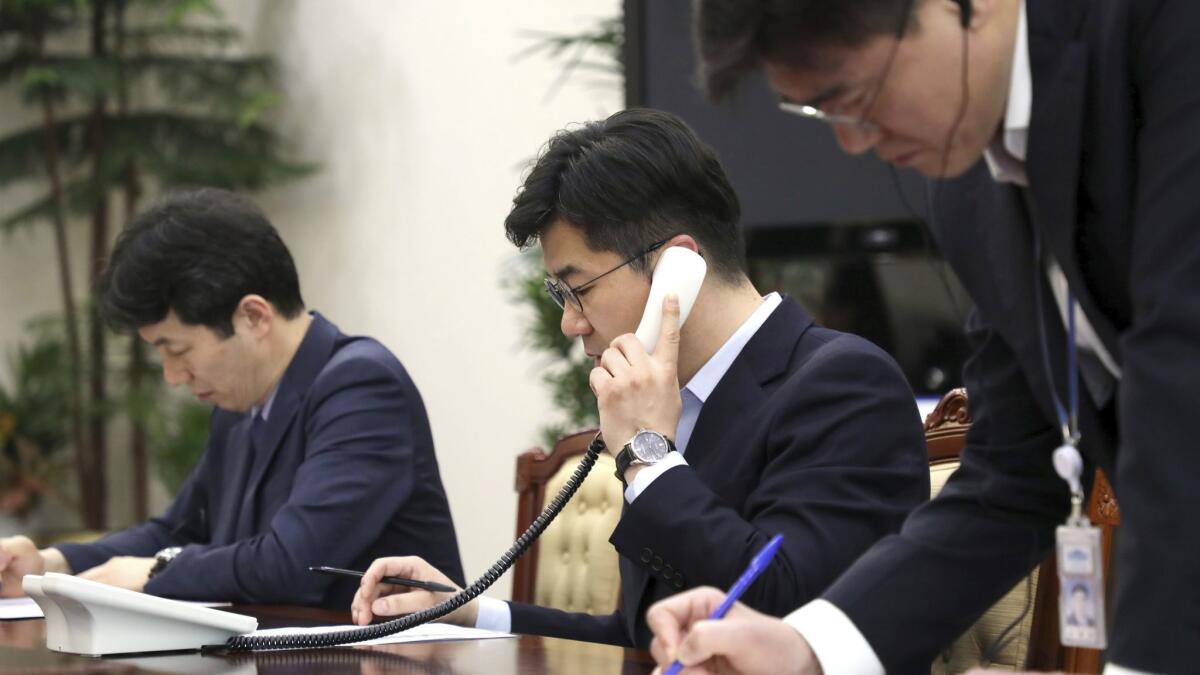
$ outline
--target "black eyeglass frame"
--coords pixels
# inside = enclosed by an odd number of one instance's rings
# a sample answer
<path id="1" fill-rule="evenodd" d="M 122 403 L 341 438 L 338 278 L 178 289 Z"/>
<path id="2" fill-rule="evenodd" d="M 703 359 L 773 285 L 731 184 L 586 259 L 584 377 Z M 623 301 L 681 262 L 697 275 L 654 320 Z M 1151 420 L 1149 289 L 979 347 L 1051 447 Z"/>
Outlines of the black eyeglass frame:
<path id="1" fill-rule="evenodd" d="M 573 287 L 565 285 L 562 281 L 548 275 L 544 279 L 544 287 L 551 299 L 563 310 L 568 302 L 579 312 L 583 312 L 582 301 L 577 293 L 608 275 L 661 248 L 676 235 L 671 235 L 671 237 L 655 242 L 636 254 L 610 269 L 584 282 Z"/>

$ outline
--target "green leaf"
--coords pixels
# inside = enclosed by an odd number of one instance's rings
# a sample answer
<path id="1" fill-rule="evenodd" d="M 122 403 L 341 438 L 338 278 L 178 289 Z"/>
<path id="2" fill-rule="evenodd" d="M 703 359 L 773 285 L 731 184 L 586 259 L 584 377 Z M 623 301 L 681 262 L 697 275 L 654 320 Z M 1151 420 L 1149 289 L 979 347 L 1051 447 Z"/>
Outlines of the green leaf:
<path id="1" fill-rule="evenodd" d="M 258 94 L 244 104 L 238 115 L 238 126 L 244 130 L 257 122 L 262 113 L 278 104 L 281 98 L 276 92 L 263 92 Z"/>
<path id="2" fill-rule="evenodd" d="M 41 222 L 50 222 L 57 207 L 52 193 L 48 191 L 41 197 L 30 202 L 23 207 L 0 217 L 0 232 L 11 234 L 22 228 Z M 68 182 L 64 189 L 67 212 L 68 216 L 90 213 L 97 194 L 92 181 L 85 177 Z"/>
<path id="3" fill-rule="evenodd" d="M 314 169 L 313 165 L 286 159 L 282 156 L 281 142 L 275 133 L 263 125 L 254 124 L 242 129 L 235 120 L 216 119 L 162 112 L 134 115 L 114 122 L 110 132 L 116 144 L 128 147 L 136 155 L 138 166 L 166 186 L 207 185 L 239 189 L 257 189 L 272 183 L 305 175 Z"/>
<path id="4" fill-rule="evenodd" d="M 0 390 L 0 417 L 7 418 L 8 433 L 0 434 L 0 450 L 7 450 L 4 438 L 22 437 L 32 442 L 43 455 L 54 453 L 65 445 L 67 434 L 63 420 L 68 418 L 70 376 L 61 331 L 42 330 L 32 331 L 31 339 L 23 340 L 9 358 L 13 384 L 10 390 Z"/>
<path id="5" fill-rule="evenodd" d="M 220 18 L 222 15 L 220 10 L 212 0 L 178 0 L 172 4 L 175 5 L 168 14 L 166 19 L 168 25 L 181 26 L 185 18 L 195 13 L 202 13 L 214 18 Z"/>
<path id="6" fill-rule="evenodd" d="M 6 0 L 0 3 L 0 38 L 6 35 L 14 35 L 20 37 L 28 36 L 35 31 L 44 31 L 48 34 L 54 34 L 65 29 L 70 29 L 78 23 L 81 12 L 80 2 L 76 0 Z"/>
<path id="7" fill-rule="evenodd" d="M 21 88 L 24 95 L 30 100 L 34 100 L 43 93 L 50 93 L 60 97 L 68 93 L 74 94 L 90 99 L 96 96 L 112 95 L 116 93 L 119 82 L 116 63 L 112 60 L 84 58 L 55 58 L 28 65 L 22 70 L 16 66 L 12 71 L 12 76 L 20 72 L 22 76 Z M 0 75 L 6 72 L 0 68 Z"/>
<path id="8" fill-rule="evenodd" d="M 159 473 L 171 494 L 177 493 L 182 484 L 198 462 L 206 447 L 210 429 L 211 407 L 193 402 L 179 404 L 174 410 L 167 411 L 162 433 L 151 435 L 157 450 L 157 464 Z"/>
<path id="9" fill-rule="evenodd" d="M 223 48 L 237 41 L 242 33 L 233 27 L 219 26 L 214 27 L 160 24 L 127 28 L 123 34 L 127 46 L 133 49 L 147 51 L 153 48 L 168 45 L 177 46 L 181 44 L 188 44 L 193 47 L 198 46 L 209 46 L 217 48 Z"/>
<path id="10" fill-rule="evenodd" d="M 0 187 L 17 180 L 34 179 L 44 179 L 46 175 L 45 151 L 47 138 L 45 130 L 40 125 L 17 130 L 0 139 Z M 85 117 L 73 117 L 58 121 L 54 135 L 59 155 L 59 162 L 66 167 L 72 167 L 87 160 L 88 149 L 84 143 L 87 122 Z"/>

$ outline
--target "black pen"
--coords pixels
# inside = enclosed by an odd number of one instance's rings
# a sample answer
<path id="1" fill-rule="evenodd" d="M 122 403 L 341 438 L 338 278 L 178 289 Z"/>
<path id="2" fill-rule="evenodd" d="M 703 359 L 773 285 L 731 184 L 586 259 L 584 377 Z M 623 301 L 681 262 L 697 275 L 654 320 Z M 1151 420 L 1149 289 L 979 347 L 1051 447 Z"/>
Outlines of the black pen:
<path id="1" fill-rule="evenodd" d="M 404 586 L 431 591 L 453 593 L 458 592 L 458 589 L 440 583 L 409 579 L 391 576 L 385 576 L 380 580 L 384 583 Z M 325 566 L 311 566 L 307 569 L 312 572 L 342 576 L 362 577 L 364 573 L 357 571 Z"/>

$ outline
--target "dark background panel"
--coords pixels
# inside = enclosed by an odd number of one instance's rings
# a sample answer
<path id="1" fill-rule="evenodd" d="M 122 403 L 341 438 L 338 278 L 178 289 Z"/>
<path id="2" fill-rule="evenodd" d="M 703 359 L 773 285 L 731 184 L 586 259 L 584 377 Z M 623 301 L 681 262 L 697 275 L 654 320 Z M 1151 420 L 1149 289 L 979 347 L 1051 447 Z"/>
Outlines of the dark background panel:
<path id="1" fill-rule="evenodd" d="M 893 172 L 872 154 L 852 157 L 841 152 L 828 125 L 781 112 L 761 73 L 750 77 L 730 100 L 715 104 L 705 100 L 698 82 L 691 33 L 691 3 L 686 0 L 625 0 L 626 105 L 657 108 L 677 114 L 717 151 L 740 197 L 751 278 L 761 291 L 775 290 L 793 295 L 824 325 L 863 336 L 889 352 L 899 362 L 917 396 L 938 396 L 960 383 L 966 347 L 961 328 L 969 302 L 966 295 L 933 246 L 924 223 L 927 184 L 924 178 L 908 171 Z"/>
<path id="2" fill-rule="evenodd" d="M 915 216 L 902 202 L 888 167 L 871 154 L 851 158 L 840 150 L 828 125 L 781 112 L 761 73 L 750 76 L 730 99 L 717 104 L 705 100 L 698 82 L 691 33 L 691 3 L 684 0 L 626 0 L 626 37 L 627 105 L 657 108 L 677 114 L 717 151 L 743 202 L 743 225 L 748 229 L 767 226 L 909 218 Z M 915 173 L 901 171 L 897 174 L 914 209 L 923 209 L 923 179 Z"/>

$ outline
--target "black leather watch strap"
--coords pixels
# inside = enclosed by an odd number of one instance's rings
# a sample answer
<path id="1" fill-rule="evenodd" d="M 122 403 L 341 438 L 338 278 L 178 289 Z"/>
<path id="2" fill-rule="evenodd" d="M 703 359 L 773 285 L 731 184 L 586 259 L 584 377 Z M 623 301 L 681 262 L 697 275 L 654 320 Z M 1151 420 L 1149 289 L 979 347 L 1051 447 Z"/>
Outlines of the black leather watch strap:
<path id="1" fill-rule="evenodd" d="M 635 459 L 632 450 L 631 444 L 627 443 L 622 448 L 615 456 L 616 469 L 615 472 L 616 477 L 627 487 L 625 476 L 626 472 Z"/>

